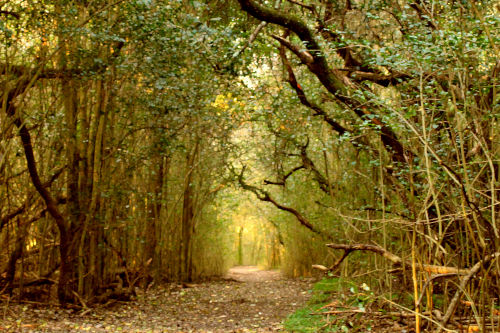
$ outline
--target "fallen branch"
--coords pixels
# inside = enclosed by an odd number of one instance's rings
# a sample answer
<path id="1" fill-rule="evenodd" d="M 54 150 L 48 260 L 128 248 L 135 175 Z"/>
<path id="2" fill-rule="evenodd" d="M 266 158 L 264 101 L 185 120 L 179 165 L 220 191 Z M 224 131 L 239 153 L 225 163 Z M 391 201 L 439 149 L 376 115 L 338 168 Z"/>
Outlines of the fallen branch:
<path id="1" fill-rule="evenodd" d="M 56 281 L 51 279 L 45 278 L 42 278 L 38 279 L 26 282 L 23 283 L 23 287 L 36 287 L 48 285 L 52 285 L 56 283 Z M 18 288 L 20 287 L 20 283 L 18 282 L 16 283 L 14 283 L 10 286 L 13 288 Z"/>
<path id="2" fill-rule="evenodd" d="M 330 269 L 325 266 L 321 265 L 312 265 L 312 268 L 320 270 L 326 272 L 330 271 Z"/>
<path id="3" fill-rule="evenodd" d="M 362 313 L 368 315 L 373 315 L 383 317 L 391 317 L 410 318 L 415 316 L 415 314 L 407 312 L 381 312 L 377 311 L 373 312 L 368 312 L 364 310 L 360 309 L 347 309 L 345 310 L 334 310 L 323 312 L 310 313 L 312 314 L 310 315 L 334 315 L 343 314 Z"/>
<path id="4" fill-rule="evenodd" d="M 354 244 L 350 245 L 346 244 L 327 244 L 326 246 L 333 249 L 339 249 L 345 251 L 343 255 L 330 270 L 335 270 L 350 253 L 356 251 L 369 251 L 381 255 L 392 262 L 396 265 L 403 266 L 412 267 L 412 262 L 404 260 L 398 256 L 377 245 L 365 244 Z M 453 267 L 427 264 L 423 264 L 416 267 L 417 270 L 438 274 L 446 274 L 467 275 L 471 273 L 472 269 L 464 269 Z"/>
<path id="5" fill-rule="evenodd" d="M 86 303 L 83 299 L 76 291 L 72 291 L 73 294 L 78 300 L 81 304 L 83 308 L 84 309 L 88 309 L 88 307 Z"/>
<path id="6" fill-rule="evenodd" d="M 365 310 L 359 309 L 348 309 L 346 310 L 335 310 L 323 312 L 313 313 L 310 314 L 313 315 L 320 315 L 337 314 L 344 314 L 361 313 L 368 314 Z M 371 314 L 373 313 L 368 313 Z"/>
<path id="7" fill-rule="evenodd" d="M 454 267 L 424 264 L 417 265 L 416 269 L 427 272 L 440 274 L 433 278 L 429 279 L 427 284 L 435 278 L 453 276 L 455 275 L 462 276 L 459 286 L 452 299 L 448 307 L 446 312 L 442 318 L 440 323 L 441 329 L 445 328 L 455 311 L 461 296 L 470 280 L 480 271 L 482 267 L 491 261 L 500 257 L 500 252 L 495 252 L 495 253 L 487 256 L 482 260 L 478 262 L 470 269 L 462 269 Z M 330 271 L 336 269 L 345 258 L 353 251 L 370 251 L 381 255 L 397 265 L 402 266 L 412 267 L 412 263 L 407 261 L 379 246 L 368 244 L 354 244 L 350 245 L 346 244 L 327 244 L 327 247 L 331 248 L 344 250 L 344 254 L 330 270 Z M 421 299 L 417 302 L 420 303 Z"/>

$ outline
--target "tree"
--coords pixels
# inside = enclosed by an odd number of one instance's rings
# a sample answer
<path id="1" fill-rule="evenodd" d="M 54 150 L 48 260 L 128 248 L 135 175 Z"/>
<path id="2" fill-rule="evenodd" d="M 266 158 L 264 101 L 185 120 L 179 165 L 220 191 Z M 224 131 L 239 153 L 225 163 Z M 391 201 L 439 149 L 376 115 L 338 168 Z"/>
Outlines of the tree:
<path id="1" fill-rule="evenodd" d="M 291 186 L 295 174 L 308 171 L 319 187 L 330 199 L 329 210 L 339 204 L 369 213 L 369 223 L 383 223 L 383 232 L 373 234 L 386 247 L 396 239 L 400 227 L 414 235 L 392 243 L 404 253 L 417 253 L 419 264 L 452 264 L 458 267 L 470 267 L 484 258 L 495 258 L 499 247 L 497 192 L 494 184 L 498 183 L 498 166 L 494 159 L 499 149 L 494 140 L 498 135 L 498 97 L 496 93 L 500 64 L 493 30 L 498 29 L 498 22 L 494 17 L 495 9 L 492 2 L 474 3 L 411 1 L 334 2 L 328 1 L 287 1 L 272 9 L 269 4 L 250 0 L 238 0 L 242 10 L 261 22 L 269 23 L 268 34 L 277 43 L 275 57 L 280 58 L 285 73 L 284 80 L 295 94 L 295 100 L 328 125 L 337 136 L 329 141 L 335 146 L 324 145 L 324 155 L 306 143 L 317 139 L 319 134 L 307 133 L 313 140 L 299 139 L 301 130 L 295 128 L 293 135 L 274 128 L 274 133 L 290 143 L 280 162 L 295 160 L 295 164 L 277 172 L 278 181 L 266 180 L 267 185 Z M 343 156 L 351 161 L 351 166 L 359 166 L 363 175 L 374 184 L 376 196 L 372 198 L 351 185 L 341 186 L 342 180 L 333 183 L 328 156 L 335 153 L 338 144 L 345 148 L 346 142 L 351 155 Z M 243 187 L 256 193 L 259 199 L 272 202 L 276 207 L 290 211 L 307 229 L 316 230 L 320 227 L 291 206 L 285 207 L 274 199 L 269 192 L 242 182 Z M 347 205 L 345 190 L 349 190 L 355 203 L 360 195 L 369 200 L 364 204 Z M 415 295 L 421 292 L 418 282 L 427 276 L 413 273 Z M 388 215 L 395 216 L 402 224 L 388 227 Z M 498 290 L 498 279 L 493 273 L 489 290 Z M 316 210 L 326 209 L 323 203 Z M 272 45 L 268 39 L 263 44 Z"/>
<path id="2" fill-rule="evenodd" d="M 231 130 L 233 119 L 228 115 L 217 118 L 211 105 L 221 88 L 207 84 L 216 71 L 210 59 L 211 47 L 228 46 L 231 42 L 216 38 L 222 29 L 209 26 L 209 18 L 200 14 L 207 8 L 180 2 L 161 2 L 156 4 L 140 1 L 121 2 L 97 1 L 90 4 L 59 1 L 50 4 L 22 2 L 2 4 L 2 55 L 0 65 L 3 91 L 2 118 L 1 193 L 11 198 L 1 211 L 4 253 L 9 259 L 5 264 L 9 289 L 23 277 L 15 273 L 19 259 L 31 261 L 34 266 L 51 267 L 25 286 L 49 281 L 58 274 L 58 297 L 61 304 L 103 301 L 117 291 L 129 296 L 138 281 L 148 281 L 152 276 L 158 279 L 190 279 L 194 270 L 191 260 L 196 221 L 220 184 L 222 178 L 215 171 L 225 163 L 227 151 L 222 133 Z M 169 235 L 171 243 L 162 238 L 162 231 L 175 230 L 182 225 L 185 233 Z M 172 274 L 161 266 L 162 261 L 175 262 L 179 271 Z M 230 79 L 221 74 L 210 80 L 224 86 Z M 37 258 L 36 254 L 45 251 L 50 243 L 50 256 Z M 177 189 L 175 176 L 186 180 Z M 192 47 L 199 42 L 206 54 Z M 171 245 L 176 247 L 171 253 L 164 249 Z M 185 197 L 179 208 L 178 195 Z M 16 242 L 8 240 L 11 232 Z"/>

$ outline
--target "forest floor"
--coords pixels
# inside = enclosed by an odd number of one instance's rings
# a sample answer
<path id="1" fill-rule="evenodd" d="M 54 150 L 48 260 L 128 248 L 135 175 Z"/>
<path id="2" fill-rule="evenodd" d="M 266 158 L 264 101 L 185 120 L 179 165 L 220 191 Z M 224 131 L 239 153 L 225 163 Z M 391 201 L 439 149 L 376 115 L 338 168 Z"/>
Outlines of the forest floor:
<path id="1" fill-rule="evenodd" d="M 283 331 L 282 322 L 292 312 L 306 303 L 312 283 L 311 279 L 286 279 L 277 271 L 265 271 L 253 266 L 240 266 L 231 269 L 227 276 L 223 279 L 185 286 L 172 284 L 150 289 L 146 292 L 140 292 L 135 300 L 128 302 L 117 302 L 104 306 L 81 311 L 67 310 L 52 306 L 38 304 L 0 303 L 0 332 L 208 332 L 272 332 Z"/>

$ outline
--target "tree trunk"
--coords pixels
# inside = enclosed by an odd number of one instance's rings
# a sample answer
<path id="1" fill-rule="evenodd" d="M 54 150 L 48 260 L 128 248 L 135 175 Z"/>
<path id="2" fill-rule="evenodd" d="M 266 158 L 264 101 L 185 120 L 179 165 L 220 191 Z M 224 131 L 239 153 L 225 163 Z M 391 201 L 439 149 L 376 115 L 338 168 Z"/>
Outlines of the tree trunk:
<path id="1" fill-rule="evenodd" d="M 193 186 L 193 173 L 196 156 L 198 152 L 198 143 L 196 143 L 193 151 L 187 158 L 186 178 L 185 178 L 183 202 L 182 225 L 182 243 L 181 245 L 182 251 L 181 255 L 182 259 L 181 263 L 182 267 L 181 272 L 181 280 L 189 281 L 191 277 L 191 273 L 190 252 L 193 232 L 194 214 L 194 207 L 193 203 L 194 199 Z"/>
<path id="2" fill-rule="evenodd" d="M 16 267 L 17 260 L 22 256 L 25 242 L 24 243 L 27 233 L 28 223 L 24 223 L 19 220 L 18 227 L 18 233 L 16 239 L 14 251 L 10 254 L 6 270 L 6 283 L 7 283 L 5 291 L 7 293 L 12 296 L 12 291 L 15 277 Z"/>
<path id="3" fill-rule="evenodd" d="M 243 239 L 243 232 L 244 228 L 242 227 L 241 226 L 238 235 L 238 265 L 243 265 L 243 247 L 242 243 Z"/>
<path id="4" fill-rule="evenodd" d="M 31 180 L 34 186 L 46 204 L 47 210 L 54 219 L 58 229 L 60 238 L 59 255 L 60 253 L 60 270 L 58 288 L 58 297 L 60 304 L 64 306 L 67 302 L 72 302 L 74 297 L 73 293 L 74 289 L 71 280 L 74 270 L 71 265 L 69 252 L 71 243 L 71 240 L 68 234 L 68 227 L 65 219 L 58 208 L 57 203 L 42 182 L 38 173 L 36 161 L 34 155 L 30 132 L 25 125 L 12 102 L 15 95 L 11 95 L 7 102 L 7 113 L 8 117 L 12 118 L 14 123 L 18 128 Z"/>
<path id="5" fill-rule="evenodd" d="M 162 203 L 164 179 L 165 175 L 166 160 L 165 156 L 161 156 L 157 162 L 158 169 L 157 172 L 156 177 L 152 183 L 152 196 L 149 198 L 147 208 L 147 218 L 145 231 L 146 233 L 145 237 L 146 241 L 143 260 L 143 264 L 148 265 L 148 270 L 153 271 L 155 276 L 154 279 L 157 279 L 158 260 L 156 253 L 158 241 L 157 228 L 159 227 L 161 210 L 162 210 Z"/>

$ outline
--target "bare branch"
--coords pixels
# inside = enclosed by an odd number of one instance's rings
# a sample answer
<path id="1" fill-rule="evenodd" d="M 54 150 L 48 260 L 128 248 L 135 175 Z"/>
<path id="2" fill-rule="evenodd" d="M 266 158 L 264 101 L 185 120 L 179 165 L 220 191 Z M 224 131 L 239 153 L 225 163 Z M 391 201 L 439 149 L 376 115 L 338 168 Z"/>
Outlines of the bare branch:
<path id="1" fill-rule="evenodd" d="M 2 15 L 7 16 L 11 16 L 19 20 L 20 19 L 20 15 L 18 13 L 10 11 L 2 10 L 0 10 L 0 16 Z"/>
<path id="2" fill-rule="evenodd" d="M 457 290 L 449 305 L 445 314 L 440 324 L 444 327 L 447 325 L 451 317 L 455 311 L 459 300 L 461 295 L 465 290 L 465 288 L 469 282 L 481 269 L 483 267 L 491 261 L 500 257 L 500 252 L 497 252 L 488 256 L 484 259 L 478 262 L 469 270 L 467 274 L 460 282 L 459 288 Z"/>
<path id="3" fill-rule="evenodd" d="M 251 192 L 255 194 L 259 200 L 272 203 L 275 207 L 279 209 L 290 213 L 295 216 L 299 223 L 311 231 L 321 236 L 325 236 L 329 239 L 333 239 L 328 235 L 326 235 L 315 227 L 313 224 L 297 210 L 291 207 L 285 206 L 279 203 L 266 191 L 256 187 L 248 184 L 244 181 L 243 176 L 245 169 L 244 167 L 242 171 L 238 176 L 238 181 L 240 185 L 243 189 Z"/>
<path id="4" fill-rule="evenodd" d="M 260 32 L 267 24 L 268 23 L 263 21 L 258 25 L 245 44 L 233 57 L 233 59 L 237 59 L 255 40 Z"/>
<path id="5" fill-rule="evenodd" d="M 367 72 L 354 70 L 349 72 L 349 77 L 355 81 L 364 81 L 364 80 L 376 83 L 382 86 L 387 87 L 391 85 L 396 85 L 400 83 L 405 80 L 411 79 L 411 77 L 407 74 L 395 71 L 391 74 L 387 75 L 379 73 Z"/>
<path id="6" fill-rule="evenodd" d="M 384 257 L 396 265 L 401 266 L 412 267 L 412 262 L 404 260 L 400 257 L 379 246 L 375 245 L 367 244 L 326 244 L 326 246 L 333 249 L 337 249 L 344 250 L 348 254 L 355 251 L 368 251 L 376 253 Z M 424 271 L 429 273 L 446 274 L 467 275 L 473 271 L 475 266 L 471 269 L 462 269 L 454 267 L 435 265 L 426 264 L 422 264 L 415 267 L 419 270 Z M 343 261 L 338 261 L 336 265 L 338 266 Z M 341 260 L 348 256 L 344 255 Z"/>
<path id="7" fill-rule="evenodd" d="M 279 36 L 273 35 L 270 36 L 280 42 L 280 44 L 286 47 L 292 51 L 305 65 L 310 64 L 314 62 L 314 59 L 312 55 L 308 52 L 293 44 L 289 41 L 286 39 Z"/>
<path id="8" fill-rule="evenodd" d="M 25 212 L 26 209 L 28 205 L 32 198 L 32 194 L 29 194 L 28 199 L 26 199 L 25 203 L 24 203 L 9 213 L 8 213 L 0 219 L 0 232 L 6 224 L 17 216 Z M 53 182 L 61 175 L 65 168 L 66 167 L 62 167 L 57 170 L 54 173 L 48 181 L 42 184 L 45 188 L 50 187 Z"/>
<path id="9" fill-rule="evenodd" d="M 331 186 L 325 176 L 323 176 L 319 170 L 317 168 L 314 163 L 309 157 L 307 154 L 307 148 L 308 147 L 305 146 L 301 147 L 301 156 L 304 167 L 312 172 L 314 176 L 314 178 L 322 191 L 328 194 L 330 194 L 330 186 Z"/>
<path id="10" fill-rule="evenodd" d="M 305 4 L 299 1 L 295 0 L 286 0 L 289 2 L 297 5 L 307 9 L 313 12 L 313 13 L 317 13 L 316 12 L 314 5 L 311 5 Z"/>
<path id="11" fill-rule="evenodd" d="M 8 213 L 0 219 L 0 232 L 6 224 L 11 220 L 20 214 L 23 213 L 26 207 L 25 205 L 21 205 L 21 206 L 16 209 L 15 209 L 9 213 Z"/>
<path id="12" fill-rule="evenodd" d="M 295 167 L 282 177 L 282 180 L 278 181 L 274 181 L 264 180 L 264 184 L 269 185 L 277 185 L 284 186 L 287 179 L 295 172 L 305 168 L 304 165 L 303 165 Z"/>
<path id="13" fill-rule="evenodd" d="M 282 60 L 283 65 L 288 73 L 288 77 L 287 81 L 296 93 L 301 103 L 305 106 L 313 110 L 316 115 L 322 116 L 325 121 L 340 135 L 350 131 L 334 120 L 319 106 L 309 101 L 305 94 L 304 90 L 302 88 L 298 83 L 294 72 L 290 62 L 286 55 L 285 49 L 286 45 L 281 42 L 280 52 L 280 56 Z M 281 39 L 285 40 L 282 36 Z M 288 35 L 285 33 L 285 37 Z"/>

